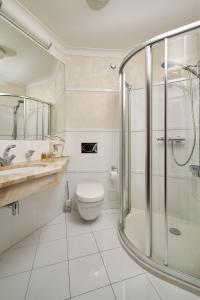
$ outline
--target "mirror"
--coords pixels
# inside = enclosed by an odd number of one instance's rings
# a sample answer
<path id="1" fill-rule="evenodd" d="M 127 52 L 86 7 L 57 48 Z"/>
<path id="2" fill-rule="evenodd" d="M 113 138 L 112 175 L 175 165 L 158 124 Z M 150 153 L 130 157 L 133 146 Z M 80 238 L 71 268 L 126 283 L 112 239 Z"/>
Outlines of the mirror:
<path id="1" fill-rule="evenodd" d="M 12 139 L 13 140 L 44 140 L 47 136 L 51 134 L 51 127 L 50 123 L 51 119 L 51 112 L 52 104 L 50 103 L 43 102 L 37 99 L 32 98 L 27 96 L 22 96 L 7 94 L 0 93 L 0 117 L 1 121 L 0 132 L 0 139 L 8 140 Z"/>
<path id="2" fill-rule="evenodd" d="M 64 115 L 62 116 L 64 101 L 64 80 L 65 73 L 64 64 L 50 54 L 4 19 L 0 16 L 0 26 L 1 30 L 0 39 L 0 140 L 44 140 L 48 135 L 63 131 L 64 125 Z M 59 118 L 57 117 L 59 109 Z"/>

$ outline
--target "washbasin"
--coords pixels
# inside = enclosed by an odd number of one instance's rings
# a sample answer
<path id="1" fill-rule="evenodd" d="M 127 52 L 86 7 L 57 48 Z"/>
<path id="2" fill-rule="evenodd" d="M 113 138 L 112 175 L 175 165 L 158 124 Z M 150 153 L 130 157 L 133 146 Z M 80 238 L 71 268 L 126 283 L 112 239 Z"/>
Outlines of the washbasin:
<path id="1" fill-rule="evenodd" d="M 25 166 L 19 167 L 21 166 L 15 167 L 13 167 L 8 169 L 0 170 L 0 175 L 9 175 L 16 174 L 31 173 L 39 170 L 43 170 L 44 166 L 45 167 L 47 166 L 44 164 L 38 164 L 36 165 L 37 164 L 29 166 Z"/>

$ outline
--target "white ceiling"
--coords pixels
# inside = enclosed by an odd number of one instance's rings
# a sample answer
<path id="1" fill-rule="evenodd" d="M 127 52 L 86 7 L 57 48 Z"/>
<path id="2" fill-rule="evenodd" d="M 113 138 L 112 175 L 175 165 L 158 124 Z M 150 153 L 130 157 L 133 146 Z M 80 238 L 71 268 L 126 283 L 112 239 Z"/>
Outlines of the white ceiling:
<path id="1" fill-rule="evenodd" d="M 104 8 L 100 10 L 92 10 L 88 5 L 86 0 L 18 0 L 23 5 L 60 38 L 66 46 L 71 47 L 101 48 L 110 49 L 121 49 L 130 47 L 159 34 L 183 25 L 196 21 L 200 19 L 200 0 L 110 0 Z"/>

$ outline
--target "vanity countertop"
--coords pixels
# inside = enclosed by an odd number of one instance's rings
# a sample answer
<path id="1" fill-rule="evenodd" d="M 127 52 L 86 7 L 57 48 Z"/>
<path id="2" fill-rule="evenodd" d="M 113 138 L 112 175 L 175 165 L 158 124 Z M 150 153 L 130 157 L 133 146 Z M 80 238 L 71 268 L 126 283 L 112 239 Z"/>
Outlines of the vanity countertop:
<path id="1" fill-rule="evenodd" d="M 13 163 L 12 165 L 5 167 L 0 167 L 0 189 L 20 183 L 31 181 L 31 180 L 57 173 L 61 173 L 68 162 L 69 161 L 69 157 L 65 156 L 60 158 L 56 158 L 52 161 L 45 161 L 39 160 L 27 162 Z M 12 169 L 16 171 L 13 173 L 7 174 L 3 174 L 4 170 L 9 170 L 11 171 Z M 23 167 L 23 172 L 20 172 L 20 171 Z M 20 169 L 18 174 L 17 169 Z M 26 172 L 25 168 L 28 167 Z M 2 173 L 1 175 L 1 171 L 3 171 Z"/>

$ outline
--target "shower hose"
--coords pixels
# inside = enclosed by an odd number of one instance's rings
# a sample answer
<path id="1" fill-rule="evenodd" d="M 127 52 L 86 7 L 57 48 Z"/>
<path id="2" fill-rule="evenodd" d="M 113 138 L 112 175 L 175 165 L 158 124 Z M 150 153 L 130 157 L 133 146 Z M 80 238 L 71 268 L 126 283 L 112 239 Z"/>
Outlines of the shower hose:
<path id="1" fill-rule="evenodd" d="M 186 161 L 182 162 L 182 163 L 177 160 L 175 153 L 174 145 L 175 141 L 172 141 L 171 144 L 171 148 L 173 157 L 176 164 L 181 167 L 186 165 L 190 160 L 194 152 L 196 141 L 196 126 L 194 112 L 194 105 L 193 92 L 192 75 L 190 72 L 188 72 L 190 85 L 190 89 L 189 92 L 190 96 L 191 112 L 192 119 L 193 133 L 193 142 L 191 151 Z"/>

